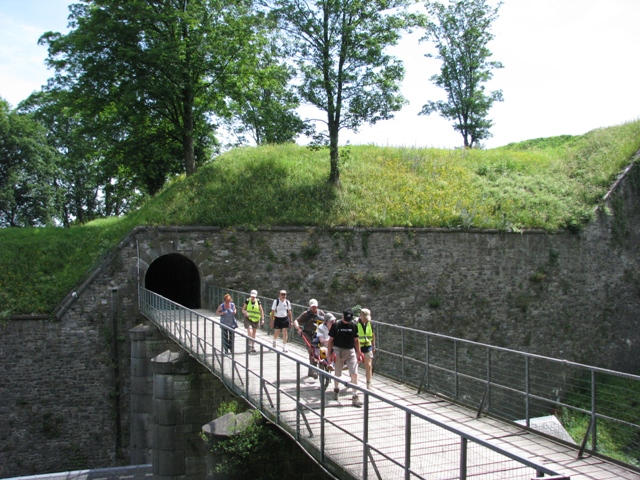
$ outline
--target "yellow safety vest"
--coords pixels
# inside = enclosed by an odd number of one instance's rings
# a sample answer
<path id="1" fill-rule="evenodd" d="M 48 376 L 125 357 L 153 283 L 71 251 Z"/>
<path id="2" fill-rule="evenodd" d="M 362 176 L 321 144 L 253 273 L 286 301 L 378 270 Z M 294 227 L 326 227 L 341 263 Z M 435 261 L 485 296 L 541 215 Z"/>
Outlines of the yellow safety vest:
<path id="1" fill-rule="evenodd" d="M 245 308 L 248 313 L 249 320 L 255 323 L 260 321 L 260 304 L 257 298 L 254 304 L 250 298 L 246 304 Z"/>
<path id="2" fill-rule="evenodd" d="M 357 322 L 358 330 L 358 334 L 361 347 L 367 347 L 372 345 L 373 333 L 371 322 L 367 322 L 366 329 L 360 321 Z"/>

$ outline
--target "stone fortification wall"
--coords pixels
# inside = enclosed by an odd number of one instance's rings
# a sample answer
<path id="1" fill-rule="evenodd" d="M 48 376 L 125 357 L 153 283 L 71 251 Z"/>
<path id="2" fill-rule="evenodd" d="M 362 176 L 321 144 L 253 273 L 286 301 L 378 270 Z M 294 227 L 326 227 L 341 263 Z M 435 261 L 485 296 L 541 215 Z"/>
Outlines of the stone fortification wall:
<path id="1" fill-rule="evenodd" d="M 17 319 L 0 326 L 0 415 L 3 424 L 0 430 L 0 478 L 128 464 L 130 343 L 128 332 L 137 322 L 137 261 L 135 244 L 123 242 L 113 258 L 96 270 L 89 281 L 70 292 L 58 319 Z"/>

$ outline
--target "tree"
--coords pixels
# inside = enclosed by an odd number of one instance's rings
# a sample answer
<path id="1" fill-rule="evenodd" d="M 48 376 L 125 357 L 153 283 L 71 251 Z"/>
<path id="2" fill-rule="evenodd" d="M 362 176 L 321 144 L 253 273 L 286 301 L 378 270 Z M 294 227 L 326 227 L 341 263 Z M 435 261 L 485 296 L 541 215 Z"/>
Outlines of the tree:
<path id="1" fill-rule="evenodd" d="M 365 122 L 373 124 L 380 120 L 390 119 L 406 102 L 399 92 L 399 86 L 404 74 L 404 69 L 400 60 L 385 53 L 385 48 L 397 44 L 402 32 L 412 25 L 411 16 L 407 14 L 405 8 L 412 0 L 266 0 L 262 3 L 267 5 L 276 17 L 283 32 L 287 35 L 292 54 L 299 68 L 300 82 L 297 87 L 300 98 L 325 113 L 330 155 L 330 171 L 329 182 L 335 185 L 340 184 L 339 141 L 339 131 L 344 128 L 356 131 Z"/>
<path id="2" fill-rule="evenodd" d="M 495 37 L 490 32 L 491 23 L 497 18 L 501 2 L 494 8 L 490 7 L 485 0 L 451 0 L 447 7 L 439 3 L 426 1 L 425 5 L 429 14 L 429 20 L 426 25 L 426 35 L 420 40 L 432 40 L 438 51 L 437 59 L 442 60 L 441 73 L 432 76 L 430 80 L 447 92 L 447 101 L 431 101 L 424 105 L 420 113 L 425 116 L 438 111 L 444 119 L 452 120 L 454 129 L 462 134 L 465 147 L 474 147 L 479 141 L 491 137 L 490 130 L 493 122 L 487 118 L 488 112 L 494 102 L 503 100 L 502 91 L 498 90 L 486 94 L 484 84 L 493 77 L 492 70 L 502 68 L 502 63 L 488 60 L 492 54 L 486 45 Z M 428 53 L 426 57 L 434 57 Z"/>
<path id="3" fill-rule="evenodd" d="M 197 165 L 208 159 L 208 149 L 217 142 L 212 138 L 215 127 L 210 118 L 224 112 L 226 95 L 233 88 L 244 63 L 252 58 L 260 45 L 259 36 L 260 22 L 249 0 L 88 0 L 71 6 L 70 24 L 73 29 L 66 35 L 48 32 L 39 39 L 49 47 L 48 65 L 55 69 L 55 77 L 50 81 L 49 89 L 65 89 L 73 95 L 77 109 L 100 125 L 117 145 L 116 153 L 127 168 L 146 181 L 148 193 L 153 193 L 161 186 L 168 175 L 183 172 L 189 175 L 195 172 Z"/>
<path id="4" fill-rule="evenodd" d="M 29 115 L 12 111 L 6 101 L 0 98 L 0 227 L 15 226 L 39 226 L 52 224 L 56 213 L 56 191 L 54 183 L 56 168 L 53 160 L 54 152 L 47 144 L 44 128 Z"/>
<path id="5" fill-rule="evenodd" d="M 116 163 L 112 161 L 114 152 L 104 142 L 104 136 L 93 135 L 101 127 L 90 124 L 91 119 L 73 112 L 72 101 L 68 92 L 59 90 L 46 92 L 36 92 L 20 104 L 19 111 L 31 114 L 32 118 L 45 127 L 48 145 L 55 151 L 56 173 L 54 184 L 57 190 L 58 212 L 60 222 L 65 226 L 75 223 L 84 223 L 103 216 L 119 215 L 128 211 L 141 197 L 139 187 L 125 169 L 117 167 Z"/>
<path id="6" fill-rule="evenodd" d="M 252 74 L 241 76 L 236 93 L 231 95 L 229 103 L 229 111 L 233 116 L 228 122 L 230 131 L 236 135 L 239 145 L 248 143 L 247 134 L 258 145 L 279 144 L 293 142 L 302 133 L 310 134 L 312 129 L 303 121 L 295 110 L 301 103 L 290 87 L 290 82 L 295 73 L 292 67 L 284 62 L 276 42 L 273 38 L 270 45 L 263 49 L 261 54 L 253 68 Z"/>

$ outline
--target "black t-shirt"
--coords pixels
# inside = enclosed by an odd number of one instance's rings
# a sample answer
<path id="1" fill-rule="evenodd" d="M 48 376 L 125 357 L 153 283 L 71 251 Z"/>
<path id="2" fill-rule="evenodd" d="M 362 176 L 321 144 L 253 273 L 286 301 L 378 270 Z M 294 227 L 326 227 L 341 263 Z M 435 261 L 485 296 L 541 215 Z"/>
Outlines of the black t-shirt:
<path id="1" fill-rule="evenodd" d="M 336 347 L 349 349 L 354 347 L 354 339 L 358 337 L 358 330 L 355 322 L 345 323 L 341 320 L 334 323 L 329 333 L 329 336 L 334 339 L 334 346 Z"/>

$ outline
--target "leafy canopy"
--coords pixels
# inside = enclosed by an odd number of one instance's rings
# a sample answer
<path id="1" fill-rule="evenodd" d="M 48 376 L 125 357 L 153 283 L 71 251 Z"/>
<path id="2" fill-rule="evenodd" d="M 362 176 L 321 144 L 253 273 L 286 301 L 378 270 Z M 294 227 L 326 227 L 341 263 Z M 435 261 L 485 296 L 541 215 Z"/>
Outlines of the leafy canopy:
<path id="1" fill-rule="evenodd" d="M 442 60 L 441 73 L 432 76 L 430 80 L 446 91 L 447 100 L 430 101 L 422 107 L 421 115 L 428 115 L 438 111 L 443 118 L 453 121 L 453 127 L 463 136 L 464 147 L 472 147 L 482 140 L 491 136 L 490 131 L 493 122 L 487 118 L 488 112 L 494 102 L 503 100 L 502 90 L 486 93 L 484 84 L 492 78 L 492 70 L 502 68 L 502 63 L 495 61 L 488 61 L 492 54 L 486 45 L 495 37 L 490 32 L 491 23 L 497 18 L 500 4 L 494 8 L 490 7 L 485 0 L 453 0 L 446 6 L 436 2 L 424 2 L 429 15 L 425 35 L 422 39 L 434 42 L 438 52 L 437 59 Z"/>
<path id="2" fill-rule="evenodd" d="M 250 0 L 182 0 L 170 1 L 122 0 L 92 0 L 71 6 L 70 24 L 73 29 L 66 35 L 48 32 L 39 40 L 49 46 L 48 64 L 57 72 L 48 88 L 69 90 L 74 97 L 76 107 L 83 115 L 98 119 L 95 135 L 105 135 L 114 146 L 110 155 L 136 174 L 150 194 L 157 191 L 169 175 L 184 172 L 188 175 L 194 173 L 198 165 L 209 158 L 210 149 L 216 145 L 214 137 L 215 125 L 210 119 L 226 112 L 225 98 L 236 88 L 236 78 L 251 71 L 243 66 L 251 62 L 262 45 L 260 37 L 261 17 L 255 14 Z"/>
<path id="3" fill-rule="evenodd" d="M 320 135 L 318 141 L 329 146 L 331 167 L 329 181 L 333 184 L 340 184 L 340 173 L 338 144 L 340 129 L 356 130 L 365 122 L 373 124 L 380 120 L 390 119 L 406 102 L 398 90 L 404 75 L 404 69 L 400 60 L 386 53 L 386 48 L 397 44 L 403 31 L 413 25 L 412 17 L 405 11 L 411 0 L 273 0 L 263 2 L 275 16 L 285 35 L 289 50 L 299 70 L 298 93 L 303 101 L 315 107 L 325 114 L 326 133 Z"/>

